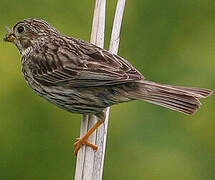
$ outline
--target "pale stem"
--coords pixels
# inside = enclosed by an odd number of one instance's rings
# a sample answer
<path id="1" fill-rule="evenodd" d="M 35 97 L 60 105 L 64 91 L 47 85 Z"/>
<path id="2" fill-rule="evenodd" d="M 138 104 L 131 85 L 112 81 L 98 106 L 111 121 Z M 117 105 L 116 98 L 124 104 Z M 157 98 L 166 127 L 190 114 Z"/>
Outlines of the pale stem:
<path id="1" fill-rule="evenodd" d="M 105 111 L 106 116 L 105 119 L 105 123 L 98 128 L 89 138 L 89 142 L 97 145 L 98 149 L 96 152 L 90 147 L 84 145 L 79 151 L 78 153 L 76 165 L 75 180 L 102 180 L 103 169 L 104 165 L 104 161 L 106 145 L 107 134 L 109 115 L 110 108 L 108 107 Z M 106 0 L 96 0 L 95 3 L 93 22 L 92 27 L 91 38 L 90 42 L 98 46 L 103 48 L 104 42 L 105 18 Z M 110 51 L 115 54 L 117 54 L 118 50 L 121 25 L 125 4 L 125 0 L 118 0 L 113 26 L 110 44 Z M 81 124 L 80 137 L 83 137 L 92 126 L 97 122 L 97 118 L 92 115 L 83 115 L 83 118 Z"/>

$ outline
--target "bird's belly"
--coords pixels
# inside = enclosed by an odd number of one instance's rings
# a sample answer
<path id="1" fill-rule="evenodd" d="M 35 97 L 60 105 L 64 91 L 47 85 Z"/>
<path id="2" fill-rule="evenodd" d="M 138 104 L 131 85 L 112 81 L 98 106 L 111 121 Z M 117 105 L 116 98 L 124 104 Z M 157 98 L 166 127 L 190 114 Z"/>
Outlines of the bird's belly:
<path id="1" fill-rule="evenodd" d="M 53 104 L 63 109 L 73 113 L 84 114 L 94 114 L 98 113 L 102 111 L 107 107 L 109 106 L 109 104 L 102 102 L 99 98 L 94 95 L 92 91 L 86 90 L 88 91 L 83 93 L 81 89 L 73 88 L 58 87 L 50 86 L 43 86 L 39 83 L 35 81 L 27 76 L 25 76 L 25 79 L 28 84 L 33 90 L 35 93 L 47 100 Z"/>
<path id="2" fill-rule="evenodd" d="M 125 90 L 124 85 L 114 86 L 91 87 L 80 88 L 60 86 L 47 86 L 43 85 L 35 80 L 31 75 L 23 71 L 25 79 L 30 87 L 40 96 L 59 107 L 63 109 L 73 113 L 86 114 L 95 114 L 103 111 L 106 107 L 123 102 L 132 100 L 125 94 Z"/>

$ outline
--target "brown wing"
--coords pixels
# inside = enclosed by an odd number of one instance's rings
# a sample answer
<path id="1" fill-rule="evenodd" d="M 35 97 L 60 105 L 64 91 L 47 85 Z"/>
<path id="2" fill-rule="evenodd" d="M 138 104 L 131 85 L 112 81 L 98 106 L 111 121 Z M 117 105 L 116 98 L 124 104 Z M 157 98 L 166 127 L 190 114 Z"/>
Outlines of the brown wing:
<path id="1" fill-rule="evenodd" d="M 31 68 L 32 74 L 34 79 L 44 85 L 55 86 L 61 85 L 62 86 L 84 87 L 95 86 L 102 86 L 109 85 L 118 84 L 140 80 L 144 78 L 131 64 L 122 58 L 109 52 L 94 45 L 85 41 L 75 39 L 67 37 L 63 37 L 60 41 L 55 42 L 54 41 L 55 45 L 51 44 L 46 44 L 46 51 L 42 53 L 35 53 L 29 58 L 31 62 Z"/>

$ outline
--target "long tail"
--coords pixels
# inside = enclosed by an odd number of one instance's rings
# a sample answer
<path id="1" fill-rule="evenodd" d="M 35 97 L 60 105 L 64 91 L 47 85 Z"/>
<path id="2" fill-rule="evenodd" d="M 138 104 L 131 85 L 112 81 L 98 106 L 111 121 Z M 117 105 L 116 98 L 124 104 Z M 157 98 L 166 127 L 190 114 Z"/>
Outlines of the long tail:
<path id="1" fill-rule="evenodd" d="M 199 108 L 201 104 L 199 100 L 201 98 L 205 98 L 212 94 L 213 92 L 212 90 L 200 88 L 184 87 L 178 86 L 164 85 L 148 81 L 141 81 L 137 83 L 139 87 L 137 91 L 132 92 L 131 94 L 133 98 L 141 99 L 161 106 L 187 114 L 191 114 L 195 113 L 198 108 L 199 110 Z"/>

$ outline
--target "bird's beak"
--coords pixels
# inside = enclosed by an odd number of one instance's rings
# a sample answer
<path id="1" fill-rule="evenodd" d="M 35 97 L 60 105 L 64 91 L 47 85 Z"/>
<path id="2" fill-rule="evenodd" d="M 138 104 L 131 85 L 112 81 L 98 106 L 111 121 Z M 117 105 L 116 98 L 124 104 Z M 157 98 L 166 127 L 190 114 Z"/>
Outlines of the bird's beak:
<path id="1" fill-rule="evenodd" d="M 12 31 L 12 30 L 7 27 L 6 28 L 8 32 L 3 39 L 4 41 L 9 42 L 14 42 L 14 41 L 16 38 L 13 32 Z"/>

